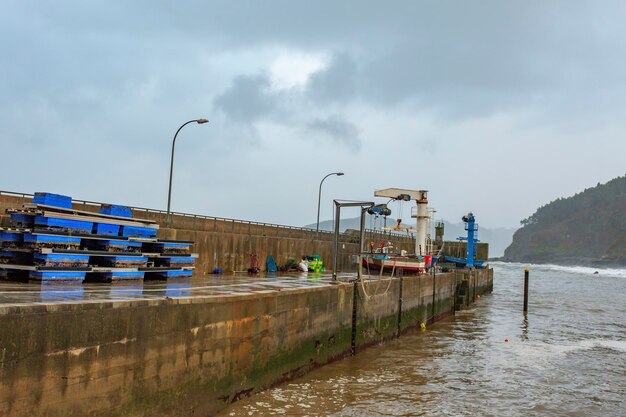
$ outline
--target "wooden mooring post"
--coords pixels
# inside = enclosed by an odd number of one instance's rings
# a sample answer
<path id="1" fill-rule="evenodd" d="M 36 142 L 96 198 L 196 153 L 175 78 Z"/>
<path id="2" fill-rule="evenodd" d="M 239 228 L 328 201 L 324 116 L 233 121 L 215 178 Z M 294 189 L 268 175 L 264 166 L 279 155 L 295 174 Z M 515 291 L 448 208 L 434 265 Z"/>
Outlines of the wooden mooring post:
<path id="1" fill-rule="evenodd" d="M 528 311 L 528 300 L 529 280 L 529 270 L 527 267 L 524 272 L 524 294 L 523 311 L 525 315 Z"/>

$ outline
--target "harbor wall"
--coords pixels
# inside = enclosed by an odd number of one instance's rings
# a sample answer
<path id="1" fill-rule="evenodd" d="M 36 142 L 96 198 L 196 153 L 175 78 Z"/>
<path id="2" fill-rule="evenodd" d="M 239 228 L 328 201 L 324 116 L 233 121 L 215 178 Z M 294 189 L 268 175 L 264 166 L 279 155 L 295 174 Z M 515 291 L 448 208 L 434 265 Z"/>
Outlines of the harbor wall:
<path id="1" fill-rule="evenodd" d="M 0 415 L 19 417 L 127 416 L 211 416 L 229 403 L 307 372 L 316 367 L 400 335 L 405 332 L 454 314 L 456 287 L 464 281 L 474 290 L 474 297 L 489 292 L 493 281 L 492 269 L 469 272 L 453 272 L 434 275 L 408 276 L 357 283 L 337 283 L 318 287 L 282 290 L 263 293 L 187 298 L 17 306 L 0 306 Z"/>
<path id="2" fill-rule="evenodd" d="M 448 256 L 460 258 L 466 258 L 467 254 L 467 242 L 463 241 L 445 241 L 443 252 L 443 256 Z M 475 258 L 485 260 L 489 259 L 489 244 L 485 242 L 480 242 L 475 244 Z"/>
<path id="3" fill-rule="evenodd" d="M 153 220 L 162 225 L 158 232 L 158 238 L 194 241 L 192 250 L 200 255 L 195 264 L 197 273 L 201 275 L 212 273 L 217 267 L 225 272 L 246 271 L 251 267 L 250 254 L 257 254 L 261 269 L 265 271 L 265 263 L 268 256 L 273 256 L 278 265 L 285 265 L 289 259 L 299 261 L 303 255 L 319 254 L 329 271 L 332 267 L 333 233 L 322 231 L 318 234 L 313 230 L 296 227 L 250 222 L 241 220 L 217 218 L 197 215 L 175 214 L 171 216 L 170 227 L 163 227 L 168 223 L 166 213 L 157 210 L 132 208 L 133 217 Z M 338 266 L 339 271 L 351 271 L 355 268 L 352 262 L 351 255 L 359 252 L 359 246 L 352 232 L 340 235 Z M 0 225 L 9 226 L 9 217 L 6 213 L 6 209 L 20 208 L 24 203 L 31 203 L 33 199 L 27 196 L 0 194 Z M 408 237 L 394 236 L 393 240 L 398 250 L 414 251 L 414 241 Z M 85 202 L 74 202 L 73 209 L 95 212 L 99 210 L 99 203 Z M 386 239 L 386 235 L 369 233 L 368 237 L 379 242 Z"/>

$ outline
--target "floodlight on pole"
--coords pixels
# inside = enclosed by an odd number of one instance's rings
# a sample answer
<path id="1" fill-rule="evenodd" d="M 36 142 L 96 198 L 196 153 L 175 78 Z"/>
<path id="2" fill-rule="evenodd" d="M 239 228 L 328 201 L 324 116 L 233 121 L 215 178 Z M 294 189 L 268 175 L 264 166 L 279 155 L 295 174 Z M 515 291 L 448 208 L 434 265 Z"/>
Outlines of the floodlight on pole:
<path id="1" fill-rule="evenodd" d="M 321 181 L 319 187 L 318 202 L 316 230 L 316 236 L 319 236 L 319 227 L 320 215 L 321 195 L 322 185 L 325 179 L 333 175 L 339 176 L 343 176 L 345 174 L 342 172 L 334 172 L 326 175 Z"/>
<path id="2" fill-rule="evenodd" d="M 168 199 L 167 206 L 167 215 L 166 220 L 168 227 L 170 224 L 170 217 L 171 199 L 172 183 L 173 173 L 174 157 L 175 145 L 178 134 L 182 129 L 182 128 L 191 123 L 204 124 L 209 122 L 209 119 L 200 118 L 191 120 L 181 125 L 176 132 L 174 136 L 172 144 L 171 157 L 170 169 L 169 178 Z"/>

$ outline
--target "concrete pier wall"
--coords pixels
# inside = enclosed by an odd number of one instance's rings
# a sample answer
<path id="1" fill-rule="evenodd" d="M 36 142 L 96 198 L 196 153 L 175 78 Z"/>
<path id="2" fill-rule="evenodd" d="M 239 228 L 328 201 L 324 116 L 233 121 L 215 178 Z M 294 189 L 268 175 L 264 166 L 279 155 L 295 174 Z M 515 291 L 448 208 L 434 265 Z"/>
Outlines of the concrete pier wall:
<path id="1" fill-rule="evenodd" d="M 195 241 L 193 251 L 200 255 L 196 263 L 197 274 L 211 273 L 216 267 L 225 272 L 246 271 L 250 266 L 250 254 L 256 254 L 259 258 L 261 269 L 265 269 L 266 256 L 273 256 L 278 265 L 284 265 L 290 259 L 299 261 L 303 255 L 320 254 L 328 270 L 332 269 L 332 244 L 333 234 L 328 232 L 317 233 L 312 230 L 295 227 L 257 223 L 238 220 L 179 214 L 171 216 L 171 227 L 166 229 L 166 213 L 148 209 L 133 209 L 133 217 L 154 220 L 162 226 L 158 233 L 159 238 Z M 352 234 L 342 234 L 339 247 L 338 268 L 343 271 L 355 270 L 350 255 L 359 252 L 359 245 L 354 240 Z M 9 219 L 5 209 L 18 208 L 23 204 L 33 202 L 29 196 L 22 196 L 1 194 L 0 199 L 0 225 L 8 227 Z M 414 248 L 414 241 L 408 237 L 394 236 L 392 240 L 398 249 L 404 249 L 410 251 Z M 74 209 L 98 212 L 99 203 L 75 202 Z M 382 234 L 368 235 L 368 239 L 373 237 L 377 243 L 387 239 Z"/>
<path id="2" fill-rule="evenodd" d="M 453 314 L 456 286 L 465 279 L 475 296 L 490 291 L 492 284 L 492 270 L 413 276 L 361 283 L 340 283 L 305 289 L 287 289 L 265 293 L 191 298 L 0 307 L 0 415 L 20 417 L 55 416 L 212 416 L 232 401 L 305 373 L 315 367 L 390 338 L 396 337 L 405 331 Z"/>

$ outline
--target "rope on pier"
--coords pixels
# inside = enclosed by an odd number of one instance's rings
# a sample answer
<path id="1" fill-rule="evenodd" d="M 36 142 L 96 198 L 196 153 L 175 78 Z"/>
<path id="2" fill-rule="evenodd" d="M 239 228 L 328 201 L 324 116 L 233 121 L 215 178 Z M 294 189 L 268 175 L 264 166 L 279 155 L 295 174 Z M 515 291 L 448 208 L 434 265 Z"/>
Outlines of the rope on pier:
<path id="1" fill-rule="evenodd" d="M 383 295 L 387 294 L 390 288 L 392 282 L 396 267 L 396 259 L 394 259 L 392 270 L 391 274 L 389 278 L 387 287 L 384 292 L 379 294 L 378 291 L 375 294 L 371 295 L 368 294 L 365 288 L 363 276 L 360 277 L 361 288 L 366 299 L 368 299 L 376 296 Z M 369 266 L 369 262 L 367 262 L 367 269 L 368 273 L 369 281 L 371 281 L 371 274 Z M 379 280 L 382 279 L 382 275 L 384 270 L 384 265 L 381 264 L 381 269 L 379 275 Z"/>

